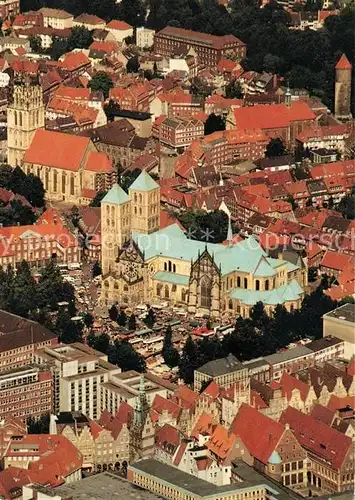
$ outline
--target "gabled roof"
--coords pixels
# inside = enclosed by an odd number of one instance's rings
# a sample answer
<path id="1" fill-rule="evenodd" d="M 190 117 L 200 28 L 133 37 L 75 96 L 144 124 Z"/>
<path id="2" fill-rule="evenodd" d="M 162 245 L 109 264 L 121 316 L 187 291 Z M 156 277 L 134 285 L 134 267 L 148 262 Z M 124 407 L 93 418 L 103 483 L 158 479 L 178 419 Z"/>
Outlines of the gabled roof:
<path id="1" fill-rule="evenodd" d="M 128 189 L 133 190 L 146 192 L 154 190 L 158 188 L 159 188 L 159 186 L 149 174 L 144 170 L 141 173 Z"/>
<path id="2" fill-rule="evenodd" d="M 120 205 L 129 201 L 130 199 L 129 195 L 118 185 L 120 184 L 115 183 L 102 200 L 101 204 L 102 203 L 107 203 Z"/>
<path id="3" fill-rule="evenodd" d="M 352 444 L 352 440 L 348 437 L 313 417 L 305 414 L 289 406 L 282 414 L 279 421 L 284 425 L 288 423 L 291 429 L 303 448 L 308 450 L 325 460 L 331 463 L 331 467 L 336 470 L 341 467 Z"/>
<path id="4" fill-rule="evenodd" d="M 246 404 L 242 404 L 241 408 L 232 423 L 230 429 L 235 435 L 240 437 L 244 444 L 247 448 L 251 455 L 266 465 L 273 452 L 276 448 L 285 430 L 284 425 L 264 415 L 257 410 Z"/>

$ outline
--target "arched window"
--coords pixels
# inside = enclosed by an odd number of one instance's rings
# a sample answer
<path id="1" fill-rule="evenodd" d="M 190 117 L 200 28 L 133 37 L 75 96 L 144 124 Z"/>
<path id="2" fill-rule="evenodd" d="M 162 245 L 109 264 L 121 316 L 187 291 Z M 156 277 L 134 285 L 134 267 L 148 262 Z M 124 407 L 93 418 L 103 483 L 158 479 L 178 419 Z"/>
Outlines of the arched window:
<path id="1" fill-rule="evenodd" d="M 247 289 L 248 289 L 248 279 L 246 278 L 244 278 L 244 288 Z"/>
<path id="2" fill-rule="evenodd" d="M 57 192 L 58 176 L 56 171 L 54 171 L 53 176 L 53 191 L 56 192 Z"/>
<path id="3" fill-rule="evenodd" d="M 17 122 L 17 111 L 14 111 L 14 123 L 16 127 L 18 123 Z"/>
<path id="4" fill-rule="evenodd" d="M 258 280 L 256 280 L 256 290 L 259 291 L 260 289 L 260 281 Z"/>
<path id="5" fill-rule="evenodd" d="M 169 299 L 169 289 L 168 285 L 165 285 L 164 292 L 164 297 L 167 299 Z"/>
<path id="6" fill-rule="evenodd" d="M 290 306 L 290 311 L 293 312 L 294 310 L 294 306 L 292 303 Z"/>
<path id="7" fill-rule="evenodd" d="M 161 293 L 163 286 L 161 283 L 158 283 L 157 286 L 157 296 L 161 297 L 159 296 L 161 296 Z"/>
<path id="8" fill-rule="evenodd" d="M 66 185 L 66 175 L 63 171 L 62 176 L 62 191 L 63 195 L 65 193 Z"/>
<path id="9" fill-rule="evenodd" d="M 19 124 L 22 128 L 22 123 L 23 125 L 22 120 L 22 112 L 19 112 Z"/>
<path id="10" fill-rule="evenodd" d="M 134 213 L 137 214 L 137 208 L 135 205 L 134 209 Z"/>
<path id="11" fill-rule="evenodd" d="M 181 298 L 182 302 L 186 302 L 187 297 L 188 293 L 188 291 L 183 288 L 181 291 Z"/>
<path id="12" fill-rule="evenodd" d="M 210 308 L 211 306 L 211 284 L 208 278 L 206 277 L 205 276 L 202 280 L 201 285 L 201 306 L 203 307 Z"/>
<path id="13" fill-rule="evenodd" d="M 48 190 L 49 180 L 49 172 L 47 168 L 45 171 L 45 189 Z"/>
<path id="14" fill-rule="evenodd" d="M 142 209 L 143 208 L 139 207 L 139 214 L 142 215 Z"/>
<path id="15" fill-rule="evenodd" d="M 238 275 L 237 280 L 237 287 L 241 287 L 241 279 Z"/>
<path id="16" fill-rule="evenodd" d="M 176 266 L 177 265 L 173 264 L 173 272 L 176 273 Z"/>
<path id="17" fill-rule="evenodd" d="M 139 194 L 139 203 L 142 203 L 142 196 L 143 195 Z"/>
<path id="18" fill-rule="evenodd" d="M 73 195 L 74 195 L 75 187 L 75 181 L 74 176 L 72 173 L 70 180 L 70 194 Z"/>
<path id="19" fill-rule="evenodd" d="M 137 195 L 135 192 L 134 197 L 134 201 L 137 202 Z"/>
<path id="20" fill-rule="evenodd" d="M 171 261 L 168 261 L 168 271 L 171 272 L 172 270 L 172 265 Z"/>
<path id="21" fill-rule="evenodd" d="M 269 290 L 269 280 L 265 280 L 265 290 Z"/>
<path id="22" fill-rule="evenodd" d="M 233 309 L 233 304 L 231 299 L 230 298 L 229 302 L 228 306 L 229 304 L 229 309 Z"/>
<path id="23" fill-rule="evenodd" d="M 164 262 L 164 271 L 167 271 L 167 264 L 168 263 Z"/>

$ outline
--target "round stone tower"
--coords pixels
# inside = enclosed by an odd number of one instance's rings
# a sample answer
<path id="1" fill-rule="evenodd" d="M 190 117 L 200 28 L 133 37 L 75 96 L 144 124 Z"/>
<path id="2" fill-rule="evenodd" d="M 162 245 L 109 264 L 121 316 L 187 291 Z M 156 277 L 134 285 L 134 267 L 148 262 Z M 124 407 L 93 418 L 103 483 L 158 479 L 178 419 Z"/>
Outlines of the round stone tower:
<path id="1" fill-rule="evenodd" d="M 334 109 L 336 118 L 343 120 L 347 120 L 352 118 L 350 105 L 351 101 L 352 71 L 352 66 L 345 54 L 343 54 L 340 58 L 335 67 L 336 76 L 335 81 L 335 107 Z"/>

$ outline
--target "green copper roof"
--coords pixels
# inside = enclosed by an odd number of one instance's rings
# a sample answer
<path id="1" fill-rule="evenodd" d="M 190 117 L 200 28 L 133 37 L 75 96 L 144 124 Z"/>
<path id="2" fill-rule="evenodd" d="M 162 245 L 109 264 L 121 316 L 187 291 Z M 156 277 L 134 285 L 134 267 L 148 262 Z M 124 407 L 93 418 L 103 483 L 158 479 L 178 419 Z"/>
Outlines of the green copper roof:
<path id="1" fill-rule="evenodd" d="M 258 277 L 265 277 L 274 276 L 277 274 L 276 273 L 270 264 L 264 256 L 260 259 L 260 260 L 255 270 L 254 271 L 254 275 Z"/>
<path id="2" fill-rule="evenodd" d="M 130 199 L 129 195 L 116 183 L 115 183 L 102 200 L 102 203 L 118 204 L 119 205 L 128 202 Z"/>
<path id="3" fill-rule="evenodd" d="M 156 189 L 160 187 L 159 186 L 149 174 L 144 170 L 143 170 L 137 178 L 132 184 L 129 188 L 130 189 L 140 191 L 151 191 Z"/>
<path id="4" fill-rule="evenodd" d="M 179 274 L 161 271 L 154 274 L 153 279 L 156 280 L 173 284 L 180 285 L 188 286 L 189 282 L 189 276 L 187 276 Z"/>
<path id="5" fill-rule="evenodd" d="M 240 300 L 243 304 L 250 305 L 254 305 L 260 301 L 268 305 L 272 305 L 283 304 L 288 301 L 297 301 L 304 292 L 302 288 L 296 280 L 293 280 L 289 283 L 276 289 L 268 291 L 259 291 L 236 288 L 232 290 L 231 297 L 232 298 Z"/>
<path id="6" fill-rule="evenodd" d="M 282 462 L 282 460 L 277 452 L 274 450 L 269 458 L 268 462 L 275 465 L 283 463 Z"/>

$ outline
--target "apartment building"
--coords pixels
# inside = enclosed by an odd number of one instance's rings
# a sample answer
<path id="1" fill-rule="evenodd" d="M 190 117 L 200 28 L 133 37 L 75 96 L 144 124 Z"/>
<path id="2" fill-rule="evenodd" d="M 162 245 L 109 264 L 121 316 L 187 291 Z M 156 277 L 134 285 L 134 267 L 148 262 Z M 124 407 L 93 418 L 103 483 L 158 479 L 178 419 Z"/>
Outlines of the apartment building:
<path id="1" fill-rule="evenodd" d="M 281 352 L 269 355 L 264 358 L 270 365 L 271 380 L 280 380 L 281 376 L 284 371 L 291 374 L 314 365 L 315 361 L 315 352 L 307 347 L 302 345 L 300 345 Z"/>
<path id="2" fill-rule="evenodd" d="M 154 38 L 155 32 L 154 30 L 143 27 L 137 27 L 136 32 L 136 43 L 139 48 L 148 48 L 153 46 L 154 42 Z"/>
<path id="3" fill-rule="evenodd" d="M 37 418 L 52 411 L 52 376 L 50 370 L 44 366 L 31 365 L 0 372 L 0 420 L 12 416 L 26 419 L 30 416 Z"/>
<path id="4" fill-rule="evenodd" d="M 326 314 L 323 317 L 323 336 L 325 340 L 329 336 L 336 335 L 337 338 L 344 341 L 344 358 L 349 359 L 354 355 L 355 351 L 354 326 L 355 320 L 355 312 L 353 304 L 346 304 Z"/>
<path id="5" fill-rule="evenodd" d="M 216 67 L 221 59 L 227 57 L 237 60 L 241 60 L 246 54 L 246 44 L 232 35 L 216 36 L 185 29 L 168 26 L 154 35 L 154 52 L 168 57 L 173 56 L 177 48 L 181 52 L 188 52 L 190 48 L 194 49 L 198 57 L 200 63 L 209 67 Z"/>
<path id="6" fill-rule="evenodd" d="M 73 15 L 63 10 L 44 7 L 39 10 L 43 17 L 43 23 L 44 27 L 49 27 L 58 29 L 63 30 L 63 29 L 72 28 L 73 24 L 73 19 L 74 19 Z"/>
<path id="7" fill-rule="evenodd" d="M 222 387 L 227 388 L 237 381 L 245 384 L 249 384 L 249 371 L 247 366 L 245 366 L 240 362 L 231 353 L 225 358 L 218 359 L 207 363 L 194 372 L 194 391 L 199 393 L 203 384 L 211 380 L 212 380 Z"/>
<path id="8" fill-rule="evenodd" d="M 193 118 L 189 119 L 186 119 L 179 117 L 173 118 L 165 118 L 162 122 L 159 128 L 159 139 L 161 143 L 173 149 L 186 149 L 191 143 L 194 140 L 204 136 L 204 125 L 202 121 Z"/>
<path id="9" fill-rule="evenodd" d="M 10 370 L 23 367 L 33 363 L 34 355 L 34 351 L 46 346 L 53 347 L 58 343 L 57 336 L 38 323 L 21 317 L 2 310 L 0 310 L 0 373 Z"/>
<path id="10" fill-rule="evenodd" d="M 7 18 L 11 15 L 12 16 L 18 15 L 20 11 L 20 0 L 1 0 L 0 3 L 0 16 L 3 20 Z"/>
<path id="11" fill-rule="evenodd" d="M 64 344 L 60 344 L 56 346 L 36 350 L 34 357 L 36 363 L 49 366 L 52 374 L 53 388 L 53 407 L 54 413 L 69 411 L 78 411 L 83 413 L 92 419 L 97 419 L 100 417 L 102 405 L 101 400 L 101 386 L 111 380 L 114 375 L 121 372 L 120 368 L 109 363 L 106 355 L 83 344 L 79 343 L 74 343 L 69 345 Z"/>

